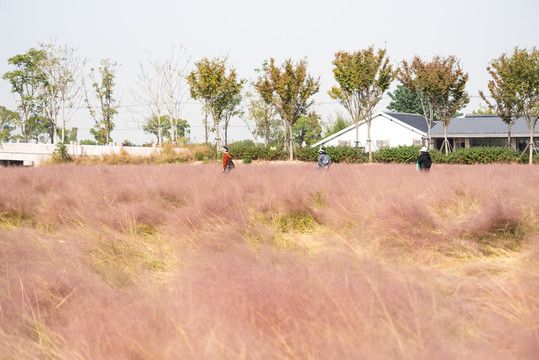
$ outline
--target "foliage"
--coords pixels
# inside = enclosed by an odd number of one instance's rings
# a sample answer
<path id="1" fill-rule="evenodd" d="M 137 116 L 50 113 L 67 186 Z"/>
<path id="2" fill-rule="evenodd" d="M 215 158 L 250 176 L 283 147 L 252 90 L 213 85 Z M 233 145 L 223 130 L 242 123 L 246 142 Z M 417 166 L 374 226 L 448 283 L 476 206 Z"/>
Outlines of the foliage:
<path id="1" fill-rule="evenodd" d="M 489 106 L 483 107 L 483 105 L 481 103 L 479 106 L 479 109 L 475 110 L 472 111 L 472 115 L 497 115 L 495 111 Z"/>
<path id="2" fill-rule="evenodd" d="M 465 90 L 465 85 L 468 79 L 468 75 L 463 72 L 458 61 L 455 56 L 450 56 L 443 58 L 439 56 L 435 56 L 431 62 L 425 62 L 416 55 L 409 64 L 407 61 L 402 61 L 401 67 L 398 72 L 398 78 L 404 86 L 408 87 L 413 92 L 418 95 L 427 124 L 429 143 L 432 143 L 430 130 L 434 120 L 439 118 L 443 124 L 445 136 L 444 144 L 447 156 L 447 128 L 452 117 L 469 102 L 469 97 Z"/>
<path id="3" fill-rule="evenodd" d="M 170 131 L 170 121 L 168 115 L 161 115 L 159 123 L 156 117 L 152 117 L 148 119 L 146 124 L 143 125 L 143 131 L 146 133 L 156 135 L 158 143 L 162 143 L 162 138 L 168 139 L 172 139 Z M 190 126 L 186 120 L 180 119 L 174 119 L 174 124 L 176 124 L 176 133 L 178 138 L 182 138 L 190 133 Z M 161 139 L 159 139 L 159 134 L 161 134 Z"/>
<path id="4" fill-rule="evenodd" d="M 82 145 L 97 145 L 97 142 L 95 140 L 85 139 L 83 140 L 81 140 L 80 143 Z"/>
<path id="5" fill-rule="evenodd" d="M 221 147 L 221 141 L 219 129 L 221 121 L 227 112 L 230 113 L 233 109 L 232 104 L 237 104 L 236 100 L 241 91 L 245 80 L 241 79 L 237 79 L 237 75 L 235 69 L 231 68 L 228 75 L 226 73 L 227 69 L 226 60 L 217 59 L 211 60 L 205 58 L 200 61 L 195 63 L 196 69 L 187 76 L 187 80 L 190 86 L 190 94 L 193 99 L 201 99 L 204 105 L 204 111 L 208 112 L 213 118 L 216 135 L 217 148 Z"/>
<path id="6" fill-rule="evenodd" d="M 282 119 L 285 120 L 288 126 L 289 150 L 289 159 L 293 160 L 294 139 L 293 138 L 293 126 L 298 121 L 301 116 L 306 115 L 313 102 L 310 98 L 319 91 L 320 86 L 319 81 L 307 74 L 307 63 L 306 59 L 299 61 L 295 65 L 291 59 L 286 60 L 280 67 L 275 65 L 275 61 L 272 57 L 269 62 L 264 62 L 262 70 L 264 75 L 259 81 L 260 86 L 264 99 L 268 98 L 276 93 L 277 99 L 276 107 Z"/>
<path id="7" fill-rule="evenodd" d="M 39 65 L 46 55 L 44 51 L 31 48 L 27 53 L 13 56 L 7 60 L 9 64 L 15 66 L 15 70 L 3 74 L 3 79 L 9 81 L 12 87 L 11 92 L 17 94 L 18 98 L 18 113 L 19 111 L 18 124 L 24 142 L 28 142 L 31 138 L 37 138 L 48 128 L 42 124 L 46 122 L 42 115 L 43 108 L 42 95 L 40 91 L 46 79 L 39 67 Z"/>
<path id="8" fill-rule="evenodd" d="M 101 61 L 98 71 L 100 78 L 96 78 L 95 74 L 96 70 L 92 67 L 90 76 L 95 98 L 99 104 L 94 107 L 91 103 L 87 93 L 85 99 L 88 109 L 95 122 L 94 126 L 90 131 L 99 145 L 106 144 L 112 141 L 110 134 L 115 127 L 114 118 L 117 115 L 119 104 L 113 96 L 117 69 L 117 64 L 107 59 Z"/>
<path id="9" fill-rule="evenodd" d="M 301 146 L 302 146 L 304 141 L 306 146 L 309 146 L 317 141 L 321 139 L 322 128 L 320 124 L 320 116 L 313 112 L 307 116 L 303 116 L 299 118 L 296 122 L 293 127 L 293 131 L 295 142 Z"/>
<path id="10" fill-rule="evenodd" d="M 11 111 L 4 107 L 0 105 L 0 142 L 8 142 L 14 138 L 14 136 L 12 133 L 15 129 L 16 125 L 19 121 L 20 117 L 19 113 Z"/>
<path id="11" fill-rule="evenodd" d="M 273 149 L 271 147 L 253 146 L 252 144 L 241 142 L 234 142 L 236 143 L 229 144 L 228 148 L 230 153 L 234 159 L 244 159 L 248 157 L 252 160 L 264 160 L 268 161 L 279 160 L 284 160 L 288 157 L 288 152 L 284 151 L 282 147 Z"/>
<path id="12" fill-rule="evenodd" d="M 276 119 L 277 111 L 277 96 L 273 91 L 267 78 L 259 77 L 257 81 L 253 85 L 256 91 L 256 95 L 249 95 L 249 117 L 255 121 L 256 128 L 255 133 L 264 137 L 264 144 L 266 147 L 277 138 L 276 133 L 278 133 L 281 126 L 281 121 Z M 256 71 L 260 72 L 263 70 L 257 69 Z"/>
<path id="13" fill-rule="evenodd" d="M 501 118 L 509 125 L 517 118 L 523 116 L 527 123 L 530 134 L 529 144 L 533 144 L 535 127 L 539 118 L 539 50 L 533 48 L 529 51 L 525 49 L 520 49 L 516 47 L 512 55 L 503 53 L 499 58 L 492 61 L 490 65 L 487 69 L 493 79 L 489 81 L 488 88 L 495 103 L 486 102 L 499 113 Z M 529 152 L 528 156 L 530 165 L 532 161 L 533 146 L 529 146 Z M 485 101 L 486 99 L 482 91 L 480 94 Z"/>
<path id="14" fill-rule="evenodd" d="M 387 107 L 388 110 L 398 112 L 416 114 L 423 114 L 423 110 L 420 99 L 417 93 L 412 91 L 406 86 L 399 84 L 393 93 L 389 92 L 388 94 L 391 99 L 391 101 Z"/>
<path id="15" fill-rule="evenodd" d="M 67 129 L 63 129 L 60 127 L 61 128 L 57 128 L 57 132 L 58 138 L 62 143 L 67 144 L 71 142 L 77 142 L 78 136 L 78 128 L 76 127 L 72 127 L 71 130 Z M 64 135 L 62 138 L 62 130 Z M 64 139 L 63 141 L 60 139 Z"/>
<path id="16" fill-rule="evenodd" d="M 345 117 L 342 113 L 337 111 L 335 114 L 336 117 L 334 121 L 330 115 L 328 122 L 325 127 L 324 130 L 324 134 L 323 136 L 324 138 L 334 134 L 344 129 L 353 124 L 353 121 L 345 118 Z"/>
<path id="17" fill-rule="evenodd" d="M 420 147 L 416 146 L 397 146 L 399 147 L 385 148 L 379 149 L 375 154 L 376 159 L 378 162 L 389 163 L 416 163 Z"/>
<path id="18" fill-rule="evenodd" d="M 328 94 L 333 98 L 337 100 L 346 108 L 353 120 L 356 126 L 362 121 L 367 121 L 368 128 L 369 156 L 369 161 L 373 160 L 372 159 L 370 131 L 372 116 L 375 107 L 381 99 L 383 94 L 389 87 L 395 76 L 395 73 L 389 63 L 389 57 L 386 57 L 386 49 L 380 49 L 375 53 L 374 48 L 372 46 L 367 49 L 352 53 L 342 52 L 338 52 L 335 56 L 333 73 L 338 85 L 337 87 L 332 87 Z M 359 141 L 358 137 L 358 132 L 356 130 L 356 143 Z"/>
<path id="19" fill-rule="evenodd" d="M 72 162 L 73 160 L 72 156 L 68 153 L 66 145 L 63 143 L 57 143 L 56 148 L 53 153 L 51 159 L 52 163 L 63 163 Z"/>
<path id="20" fill-rule="evenodd" d="M 326 153 L 330 156 L 332 163 L 361 163 L 368 162 L 369 158 L 363 149 L 355 147 L 345 146 L 328 146 L 324 148 Z M 299 151 L 297 156 L 298 160 L 309 161 L 317 161 L 319 155 L 318 152 L 318 148 L 304 148 Z"/>

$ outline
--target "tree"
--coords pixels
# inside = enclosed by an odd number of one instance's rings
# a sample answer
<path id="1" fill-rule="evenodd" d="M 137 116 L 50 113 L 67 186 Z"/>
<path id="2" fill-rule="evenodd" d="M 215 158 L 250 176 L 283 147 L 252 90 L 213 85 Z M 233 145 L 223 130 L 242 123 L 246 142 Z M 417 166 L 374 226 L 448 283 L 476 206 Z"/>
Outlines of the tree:
<path id="1" fill-rule="evenodd" d="M 223 113 L 224 127 L 223 126 L 224 134 L 224 142 L 226 146 L 228 143 L 228 129 L 229 123 L 232 117 L 237 116 L 242 117 L 244 113 L 243 109 L 240 108 L 240 105 L 243 99 L 241 93 L 237 93 L 231 100 L 225 108 Z"/>
<path id="2" fill-rule="evenodd" d="M 332 120 L 332 119 L 331 115 L 329 118 L 328 123 L 325 127 L 324 133 L 324 137 L 327 137 L 340 131 L 346 128 L 354 123 L 351 119 L 346 119 L 344 115 L 339 111 L 337 111 L 335 120 Z"/>
<path id="3" fill-rule="evenodd" d="M 306 146 L 310 146 L 314 143 L 321 138 L 322 130 L 320 123 L 320 116 L 313 112 L 312 112 L 305 116 L 300 117 L 293 127 L 293 131 L 295 142 L 301 146 L 305 143 Z"/>
<path id="4" fill-rule="evenodd" d="M 11 111 L 0 105 L 0 142 L 8 142 L 15 137 L 12 135 L 13 129 L 14 131 L 19 120 L 19 113 Z"/>
<path id="5" fill-rule="evenodd" d="M 117 64 L 112 62 L 108 59 L 105 59 L 100 62 L 101 65 L 98 70 L 100 78 L 96 78 L 95 69 L 91 68 L 90 78 L 95 95 L 95 99 L 99 102 L 99 106 L 92 106 L 87 92 L 86 94 L 85 101 L 91 115 L 95 122 L 94 126 L 90 131 L 94 137 L 98 144 L 106 144 L 112 141 L 110 134 L 114 127 L 114 117 L 118 112 L 119 103 L 113 96 L 117 68 Z"/>
<path id="6" fill-rule="evenodd" d="M 434 111 L 439 117 L 444 129 L 444 142 L 445 154 L 448 155 L 449 142 L 447 138 L 447 130 L 451 120 L 457 111 L 459 109 L 465 106 L 469 101 L 469 96 L 465 90 L 465 86 L 468 79 L 468 74 L 463 72 L 457 59 L 453 55 L 435 62 L 440 65 L 434 68 L 437 79 L 436 86 L 431 94 L 431 101 L 430 106 L 434 107 Z"/>
<path id="7" fill-rule="evenodd" d="M 254 121 L 255 127 L 254 131 L 249 128 L 249 129 L 253 134 L 255 138 L 255 146 L 258 144 L 257 138 L 258 134 L 264 137 L 264 145 L 266 148 L 272 140 L 271 131 L 272 126 L 278 121 L 274 118 L 277 113 L 275 105 L 276 103 L 276 99 L 274 95 L 271 98 L 269 102 L 264 99 L 257 89 L 255 94 L 247 93 L 246 96 L 248 100 L 248 118 Z M 249 123 L 244 119 L 248 127 L 249 127 Z M 256 84 L 252 84 L 254 85 L 256 90 Z"/>
<path id="8" fill-rule="evenodd" d="M 145 133 L 156 135 L 158 144 L 162 144 L 163 138 L 169 138 L 175 143 L 170 132 L 170 121 L 168 115 L 162 115 L 160 120 L 154 117 L 147 120 L 146 124 L 142 126 Z M 182 119 L 173 119 L 173 124 L 175 124 L 174 132 L 177 136 L 182 138 L 189 134 L 189 125 L 187 121 Z"/>
<path id="9" fill-rule="evenodd" d="M 492 109 L 487 103 L 487 105 L 486 107 L 482 107 L 484 106 L 480 104 L 479 107 L 479 109 L 475 110 L 472 111 L 472 115 L 497 115 L 497 112 Z"/>
<path id="10" fill-rule="evenodd" d="M 270 130 L 272 126 L 276 122 L 274 118 L 277 113 L 277 103 L 278 99 L 267 76 L 264 76 L 264 69 L 256 69 L 257 72 L 261 74 L 253 85 L 256 91 L 257 97 L 256 97 L 250 101 L 250 110 L 251 116 L 263 131 L 265 148 L 270 142 L 271 135 L 270 134 Z"/>
<path id="11" fill-rule="evenodd" d="M 479 94 L 483 100 L 487 103 L 489 111 L 499 115 L 498 116 L 508 125 L 508 130 L 507 147 L 511 147 L 511 128 L 514 123 L 520 116 L 516 101 L 516 97 L 512 89 L 505 82 L 506 75 L 510 70 L 507 62 L 502 62 L 498 59 L 491 62 L 491 66 L 487 66 L 487 70 L 493 79 L 488 82 L 488 88 L 493 101 L 494 102 L 489 101 L 483 92 L 479 90 Z"/>
<path id="12" fill-rule="evenodd" d="M 516 119 L 522 116 L 524 117 L 528 126 L 530 134 L 529 146 L 529 162 L 531 165 L 533 156 L 535 126 L 539 117 L 539 50 L 532 48 L 529 52 L 524 49 L 515 48 L 512 55 L 503 54 L 498 58 L 492 61 L 487 69 L 492 78 L 489 82 L 488 86 L 491 96 L 495 103 L 488 102 L 485 95 L 480 91 L 481 97 L 487 102 L 489 106 L 497 111 L 499 115 L 508 125 L 508 131 L 510 137 L 510 127 Z M 508 138 L 508 143 L 510 146 L 510 138 Z"/>
<path id="13" fill-rule="evenodd" d="M 513 64 L 512 70 L 510 74 L 509 81 L 510 87 L 515 90 L 519 110 L 523 115 L 529 129 L 530 137 L 528 146 L 529 148 L 529 164 L 533 164 L 534 135 L 535 129 L 539 116 L 539 51 L 534 47 L 529 52 L 525 49 L 521 49 L 515 48 L 513 55 L 508 61 Z"/>
<path id="14" fill-rule="evenodd" d="M 167 112 L 170 125 L 170 137 L 173 143 L 177 142 L 178 137 L 182 138 L 186 135 L 184 133 L 180 134 L 178 132 L 179 129 L 185 130 L 185 120 L 180 119 L 182 108 L 185 102 L 185 96 L 188 90 L 184 83 L 187 72 L 187 68 L 191 61 L 186 49 L 181 46 L 177 52 L 175 47 L 172 47 L 170 58 L 166 60 L 162 67 L 161 73 L 162 73 L 164 95 L 165 97 L 165 107 Z M 182 123 L 177 123 L 177 121 L 182 121 Z"/>
<path id="15" fill-rule="evenodd" d="M 370 131 L 373 112 L 375 107 L 381 99 L 383 94 L 389 87 L 395 76 L 395 73 L 389 63 L 389 57 L 386 57 L 386 49 L 379 49 L 376 54 L 372 46 L 367 49 L 352 53 L 342 52 L 338 52 L 335 56 L 333 73 L 334 77 L 338 84 L 338 87 L 332 87 L 328 94 L 333 98 L 337 100 L 347 109 L 355 123 L 356 127 L 356 147 L 359 143 L 359 123 L 364 120 L 367 124 L 369 161 L 372 161 L 372 153 Z"/>
<path id="16" fill-rule="evenodd" d="M 241 79 L 237 79 L 236 69 L 230 68 L 228 75 L 226 73 L 226 59 L 222 60 L 217 58 L 211 61 L 205 58 L 195 64 L 196 69 L 188 75 L 187 80 L 190 86 L 190 94 L 193 99 L 200 99 L 203 103 L 204 112 L 211 114 L 214 123 L 216 134 L 216 143 L 218 150 L 221 146 L 221 141 L 219 128 L 220 122 L 236 97 L 240 92 L 245 81 Z"/>
<path id="17" fill-rule="evenodd" d="M 80 58 L 76 48 L 65 45 L 57 45 L 54 38 L 49 44 L 40 44 L 41 50 L 44 52 L 45 56 L 39 64 L 40 69 L 46 79 L 46 82 L 43 87 L 44 96 L 47 100 L 46 113 L 51 124 L 51 130 L 54 134 L 51 140 L 55 144 L 57 141 L 57 116 L 60 115 L 61 123 L 61 129 L 60 136 L 61 142 L 65 142 L 66 131 L 65 126 L 72 114 L 73 109 L 80 99 L 79 93 L 81 88 L 80 81 L 82 77 L 82 70 L 87 60 Z"/>
<path id="18" fill-rule="evenodd" d="M 392 100 L 387 107 L 388 110 L 393 111 L 405 113 L 416 114 L 423 114 L 423 110 L 421 104 L 418 94 L 412 91 L 407 87 L 403 85 L 397 85 L 397 87 L 393 93 L 389 92 L 388 95 Z"/>
<path id="19" fill-rule="evenodd" d="M 409 64 L 407 61 L 402 61 L 402 65 L 398 72 L 398 78 L 402 84 L 418 95 L 427 125 L 429 148 L 432 144 L 431 129 L 434 119 L 437 118 L 443 122 L 444 132 L 445 133 L 444 144 L 447 153 L 447 127 L 452 117 L 469 102 L 469 98 L 464 89 L 469 75 L 463 73 L 457 60 L 453 55 L 443 59 L 439 56 L 435 56 L 431 62 L 425 62 L 416 55 Z"/>
<path id="20" fill-rule="evenodd" d="M 11 83 L 12 88 L 11 92 L 18 95 L 19 126 L 24 142 L 28 142 L 35 135 L 35 131 L 42 128 L 41 124 L 42 120 L 41 111 L 42 110 L 40 102 L 41 98 L 39 91 L 45 81 L 45 78 L 39 68 L 38 65 L 46 55 L 42 50 L 38 50 L 31 48 L 27 53 L 15 56 L 8 59 L 8 63 L 16 67 L 16 69 L 3 75 L 3 78 Z"/>
<path id="21" fill-rule="evenodd" d="M 160 122 L 166 119 L 162 115 L 165 111 L 166 96 L 165 93 L 165 81 L 163 77 L 163 66 L 157 61 L 152 59 L 150 54 L 148 61 L 150 65 L 150 71 L 146 70 L 143 64 L 139 64 L 140 70 L 138 77 L 137 88 L 138 92 L 131 94 L 136 102 L 147 104 L 150 115 L 143 126 L 144 132 L 155 134 L 157 138 L 157 144 L 161 147 L 163 140 L 163 129 L 164 125 Z"/>
<path id="22" fill-rule="evenodd" d="M 291 59 L 287 60 L 279 67 L 275 66 L 275 61 L 272 57 L 269 62 L 265 62 L 262 69 L 264 76 L 260 80 L 266 89 L 267 94 L 277 94 L 277 110 L 281 117 L 287 124 L 289 136 L 289 140 L 290 160 L 293 160 L 293 149 L 294 145 L 293 130 L 293 126 L 300 117 L 307 114 L 308 110 L 313 102 L 310 98 L 320 90 L 319 80 L 314 80 L 311 76 L 307 74 L 307 62 L 305 59 L 294 64 Z"/>

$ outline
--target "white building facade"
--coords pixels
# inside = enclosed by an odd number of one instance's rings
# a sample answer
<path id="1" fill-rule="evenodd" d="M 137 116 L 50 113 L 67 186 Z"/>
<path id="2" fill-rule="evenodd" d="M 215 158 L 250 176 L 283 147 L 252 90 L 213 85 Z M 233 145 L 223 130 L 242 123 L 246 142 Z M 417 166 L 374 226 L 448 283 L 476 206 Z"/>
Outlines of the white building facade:
<path id="1" fill-rule="evenodd" d="M 379 112 L 372 116 L 370 133 L 371 143 L 371 150 L 374 151 L 381 148 L 413 145 L 420 146 L 424 143 L 422 139 L 427 135 L 427 127 L 425 119 L 422 115 L 415 114 L 384 112 Z M 368 126 L 365 120 L 358 125 L 356 138 L 356 125 L 353 124 L 342 130 L 312 145 L 312 147 L 329 146 L 357 146 L 369 151 L 368 140 Z"/>

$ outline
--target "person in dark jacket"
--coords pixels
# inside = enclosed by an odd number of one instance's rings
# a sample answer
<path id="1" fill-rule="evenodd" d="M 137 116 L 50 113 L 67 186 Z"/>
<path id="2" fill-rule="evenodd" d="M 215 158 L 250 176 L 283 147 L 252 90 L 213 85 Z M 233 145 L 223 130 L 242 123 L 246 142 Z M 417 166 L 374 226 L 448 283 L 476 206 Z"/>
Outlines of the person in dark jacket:
<path id="1" fill-rule="evenodd" d="M 422 172 L 429 172 L 432 162 L 431 157 L 426 147 L 421 147 L 419 155 L 417 161 L 417 168 Z"/>
<path id="2" fill-rule="evenodd" d="M 319 150 L 319 154 L 317 168 L 318 169 L 320 170 L 325 169 L 329 170 L 329 168 L 331 164 L 331 159 L 329 156 L 322 147 Z"/>

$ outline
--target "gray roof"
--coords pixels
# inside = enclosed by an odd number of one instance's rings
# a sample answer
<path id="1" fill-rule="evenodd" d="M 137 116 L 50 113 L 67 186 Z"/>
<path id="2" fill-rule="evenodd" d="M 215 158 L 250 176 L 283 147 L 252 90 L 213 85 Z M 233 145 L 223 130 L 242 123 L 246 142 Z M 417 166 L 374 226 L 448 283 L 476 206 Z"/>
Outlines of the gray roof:
<path id="1" fill-rule="evenodd" d="M 419 114 L 402 113 L 390 112 L 384 111 L 384 113 L 402 122 L 423 132 L 427 133 L 428 130 L 426 121 L 424 116 Z"/>
<path id="2" fill-rule="evenodd" d="M 452 118 L 448 127 L 447 135 L 451 137 L 459 136 L 466 137 L 479 137 L 483 136 L 492 137 L 506 137 L 508 134 L 508 126 L 498 115 L 468 115 L 463 118 Z M 518 137 L 526 136 L 529 137 L 529 130 L 526 122 L 524 118 L 518 118 L 511 127 L 511 136 Z M 439 122 L 432 126 L 431 131 L 431 136 L 435 138 L 444 136 L 443 124 Z M 539 134 L 539 123 L 536 123 L 535 132 Z"/>

